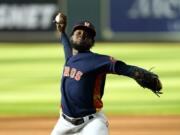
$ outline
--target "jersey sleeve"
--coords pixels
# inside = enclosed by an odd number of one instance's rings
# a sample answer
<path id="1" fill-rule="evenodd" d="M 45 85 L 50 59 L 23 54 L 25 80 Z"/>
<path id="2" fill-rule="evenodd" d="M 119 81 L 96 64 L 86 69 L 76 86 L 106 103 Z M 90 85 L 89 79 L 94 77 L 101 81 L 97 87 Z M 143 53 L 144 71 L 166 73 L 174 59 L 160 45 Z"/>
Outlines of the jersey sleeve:
<path id="1" fill-rule="evenodd" d="M 100 69 L 100 72 L 114 74 L 115 72 L 115 66 L 116 60 L 112 57 L 105 55 L 97 55 L 96 59 L 95 57 L 94 60 L 95 58 L 95 63 L 94 64 L 97 69 Z"/>
<path id="2" fill-rule="evenodd" d="M 72 48 L 69 40 L 66 34 L 67 33 L 62 33 L 61 36 L 60 40 L 63 45 L 64 49 L 64 53 L 66 61 L 69 57 L 73 56 L 72 55 Z"/>
<path id="3" fill-rule="evenodd" d="M 134 71 L 138 68 L 139 70 L 139 67 L 134 66 L 126 64 L 125 62 L 118 60 L 117 60 L 112 57 L 106 57 L 108 58 L 105 68 L 107 73 L 118 74 L 118 75 L 122 75 L 130 77 L 133 77 L 134 73 Z"/>
<path id="4" fill-rule="evenodd" d="M 106 72 L 109 73 L 110 73 L 114 74 L 115 72 L 115 67 L 116 61 L 113 57 L 107 56 Z"/>

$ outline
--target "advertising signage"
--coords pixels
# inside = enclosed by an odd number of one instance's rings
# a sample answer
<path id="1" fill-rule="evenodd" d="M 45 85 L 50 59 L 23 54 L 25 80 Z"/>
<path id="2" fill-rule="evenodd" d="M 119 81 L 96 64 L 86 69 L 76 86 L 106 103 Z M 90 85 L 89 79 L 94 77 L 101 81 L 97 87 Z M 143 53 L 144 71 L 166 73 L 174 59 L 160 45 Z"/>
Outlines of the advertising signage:
<path id="1" fill-rule="evenodd" d="M 54 16 L 57 11 L 57 0 L 6 0 L 4 1 L 0 1 L 0 31 L 51 31 L 53 28 L 52 20 Z"/>
<path id="2" fill-rule="evenodd" d="M 180 34 L 180 1 L 178 0 L 128 0 L 124 1 L 118 0 L 105 0 L 105 2 L 101 3 L 102 5 L 101 19 L 102 29 L 102 33 L 105 39 L 114 39 L 143 40 L 180 40 L 179 38 Z"/>

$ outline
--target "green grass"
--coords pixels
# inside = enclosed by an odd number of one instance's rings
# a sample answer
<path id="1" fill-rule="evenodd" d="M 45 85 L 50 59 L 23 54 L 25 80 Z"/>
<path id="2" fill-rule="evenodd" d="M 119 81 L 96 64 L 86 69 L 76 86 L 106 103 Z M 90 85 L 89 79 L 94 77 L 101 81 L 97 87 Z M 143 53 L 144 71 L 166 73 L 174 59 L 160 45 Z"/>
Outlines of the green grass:
<path id="1" fill-rule="evenodd" d="M 58 44 L 27 44 L 5 44 L 1 43 L 0 46 L 0 116 L 10 115 L 17 116 L 57 116 L 59 111 L 60 91 L 60 82 L 64 59 L 62 47 Z M 103 43 L 98 43 L 93 49 L 93 51 L 104 54 L 110 55 L 117 59 L 122 60 L 129 64 L 136 65 L 148 69 L 154 67 L 153 71 L 159 74 L 162 81 L 164 94 L 159 98 L 150 91 L 142 88 L 133 80 L 124 76 L 108 75 L 105 90 L 105 94 L 103 98 L 104 104 L 104 111 L 110 114 L 133 115 L 180 115 L 180 43 L 169 44 L 165 43 Z"/>

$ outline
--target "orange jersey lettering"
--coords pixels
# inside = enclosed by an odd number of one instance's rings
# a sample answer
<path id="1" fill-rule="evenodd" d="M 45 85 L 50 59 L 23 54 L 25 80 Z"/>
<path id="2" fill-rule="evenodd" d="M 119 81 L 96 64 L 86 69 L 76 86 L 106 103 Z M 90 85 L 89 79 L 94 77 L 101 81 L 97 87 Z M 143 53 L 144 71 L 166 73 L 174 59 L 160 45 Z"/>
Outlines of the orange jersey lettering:
<path id="1" fill-rule="evenodd" d="M 77 81 L 78 81 L 82 78 L 80 77 L 84 74 L 82 72 L 77 70 L 76 68 L 72 68 L 68 66 L 65 66 L 63 76 L 72 78 L 76 80 Z"/>

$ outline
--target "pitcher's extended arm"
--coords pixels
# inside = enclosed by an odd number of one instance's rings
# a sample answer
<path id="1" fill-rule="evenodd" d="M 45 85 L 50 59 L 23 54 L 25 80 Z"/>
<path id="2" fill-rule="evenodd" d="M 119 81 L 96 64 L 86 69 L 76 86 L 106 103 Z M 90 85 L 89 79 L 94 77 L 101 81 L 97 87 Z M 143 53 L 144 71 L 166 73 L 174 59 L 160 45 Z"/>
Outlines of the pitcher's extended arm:
<path id="1" fill-rule="evenodd" d="M 64 52 L 66 61 L 69 57 L 73 56 L 72 55 L 72 48 L 68 37 L 65 32 L 66 27 L 67 23 L 67 17 L 62 13 L 58 13 L 55 18 L 54 22 L 56 23 L 56 27 L 60 34 L 60 40 L 64 47 Z"/>

